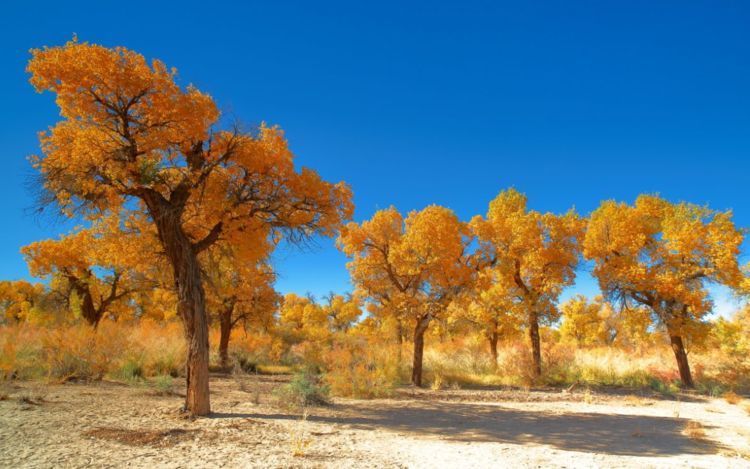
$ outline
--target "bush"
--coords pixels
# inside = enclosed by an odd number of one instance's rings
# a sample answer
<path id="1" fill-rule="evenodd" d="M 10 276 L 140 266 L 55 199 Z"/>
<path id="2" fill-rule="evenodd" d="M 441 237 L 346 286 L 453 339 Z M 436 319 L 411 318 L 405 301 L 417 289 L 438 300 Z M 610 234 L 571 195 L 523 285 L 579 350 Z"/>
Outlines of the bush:
<path id="1" fill-rule="evenodd" d="M 399 382 L 399 365 L 396 352 L 392 348 L 368 344 L 363 340 L 335 344 L 329 351 L 323 353 L 323 359 L 325 371 L 324 380 L 334 395 L 359 398 L 372 398 L 390 396 Z"/>
<path id="2" fill-rule="evenodd" d="M 258 363 L 256 357 L 253 356 L 243 351 L 236 351 L 231 355 L 237 367 L 242 371 L 246 373 L 256 373 L 258 370 Z"/>
<path id="3" fill-rule="evenodd" d="M 65 327 L 49 330 L 42 338 L 42 350 L 46 364 L 48 378 L 64 381 L 71 380 L 99 380 L 112 369 L 123 351 L 127 349 L 126 340 L 111 324 L 104 324 L 96 331 L 88 327 Z"/>
<path id="4" fill-rule="evenodd" d="M 324 405 L 328 403 L 329 388 L 321 380 L 321 376 L 311 370 L 305 370 L 294 374 L 290 382 L 276 389 L 274 393 L 282 406 L 293 408 L 302 408 L 313 405 Z"/>
<path id="5" fill-rule="evenodd" d="M 142 355 L 132 355 L 124 359 L 120 368 L 116 374 L 119 378 L 129 381 L 135 381 L 144 378 L 145 374 L 144 372 L 143 359 Z"/>
<path id="6" fill-rule="evenodd" d="M 158 394 L 163 395 L 171 395 L 173 392 L 173 377 L 169 375 L 159 375 L 152 380 L 152 384 Z"/>

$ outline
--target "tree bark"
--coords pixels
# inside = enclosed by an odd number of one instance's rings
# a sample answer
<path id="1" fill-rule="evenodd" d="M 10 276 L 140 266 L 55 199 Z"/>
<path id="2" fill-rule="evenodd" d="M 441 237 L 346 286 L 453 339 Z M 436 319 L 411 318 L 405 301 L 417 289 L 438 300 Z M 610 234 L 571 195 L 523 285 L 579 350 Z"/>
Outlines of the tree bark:
<path id="1" fill-rule="evenodd" d="M 220 335 L 219 352 L 221 367 L 225 369 L 229 366 L 229 362 L 228 347 L 230 339 L 232 327 L 232 314 L 233 306 L 227 306 L 222 312 L 220 318 Z"/>
<path id="2" fill-rule="evenodd" d="M 541 365 L 541 351 L 538 315 L 533 311 L 529 316 L 529 337 L 532 350 L 532 367 L 533 376 L 537 378 L 541 377 L 542 372 Z"/>
<path id="3" fill-rule="evenodd" d="M 683 387 L 694 388 L 694 383 L 692 377 L 687 354 L 685 350 L 684 343 L 681 336 L 670 334 L 670 340 L 672 349 L 675 355 Z"/>
<path id="4" fill-rule="evenodd" d="M 426 315 L 419 318 L 416 325 L 414 335 L 414 348 L 413 359 L 412 382 L 415 386 L 420 387 L 422 383 L 423 353 L 424 349 L 424 336 L 432 316 Z"/>
<path id="5" fill-rule="evenodd" d="M 497 347 L 498 343 L 499 335 L 496 329 L 488 334 L 488 339 L 491 357 L 492 359 L 492 363 L 491 365 L 493 370 L 497 370 L 498 351 Z"/>
<path id="6" fill-rule="evenodd" d="M 95 329 L 97 328 L 102 316 L 103 310 L 99 310 L 95 307 L 90 290 L 85 282 L 71 275 L 67 278 L 71 284 L 73 289 L 78 297 L 80 302 L 81 315 L 87 322 L 91 326 Z"/>
<path id="7" fill-rule="evenodd" d="M 186 375 L 187 391 L 185 401 L 185 410 L 193 415 L 210 415 L 209 374 L 209 354 L 208 323 L 205 308 L 205 294 L 202 283 L 201 272 L 196 250 L 182 228 L 181 210 L 176 210 L 171 203 L 158 194 L 149 193 L 144 200 L 157 227 L 160 240 L 173 270 L 178 300 L 177 311 L 182 320 L 187 344 Z"/>

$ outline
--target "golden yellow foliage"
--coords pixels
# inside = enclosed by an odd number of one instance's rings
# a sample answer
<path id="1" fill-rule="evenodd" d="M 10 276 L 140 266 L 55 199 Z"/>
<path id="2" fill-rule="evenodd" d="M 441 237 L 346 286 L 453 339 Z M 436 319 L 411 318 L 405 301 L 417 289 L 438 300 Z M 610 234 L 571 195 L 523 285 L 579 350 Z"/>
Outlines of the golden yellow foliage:
<path id="1" fill-rule="evenodd" d="M 668 331 L 684 386 L 693 386 L 686 350 L 687 344 L 705 340 L 707 329 L 704 318 L 711 310 L 712 304 L 706 288 L 706 283 L 719 283 L 737 289 L 743 284 L 743 276 L 737 259 L 744 234 L 733 224 L 731 212 L 719 212 L 687 203 L 672 203 L 657 196 L 641 195 L 632 206 L 612 201 L 603 202 L 591 215 L 584 243 L 584 255 L 595 262 L 594 272 L 605 295 L 616 301 L 649 308 L 660 325 Z"/>
<path id="2" fill-rule="evenodd" d="M 514 305 L 513 310 L 520 314 L 528 332 L 532 347 L 534 371 L 538 377 L 541 373 L 541 351 L 539 341 L 539 321 L 551 323 L 559 317 L 555 303 L 563 288 L 573 283 L 580 254 L 579 241 L 584 233 L 585 221 L 573 211 L 560 215 L 527 210 L 527 197 L 516 190 L 511 189 L 500 193 L 490 204 L 486 217 L 477 216 L 471 222 L 471 227 L 480 242 L 480 252 L 487 263 L 485 276 L 490 278 L 495 297 L 504 297 Z"/>

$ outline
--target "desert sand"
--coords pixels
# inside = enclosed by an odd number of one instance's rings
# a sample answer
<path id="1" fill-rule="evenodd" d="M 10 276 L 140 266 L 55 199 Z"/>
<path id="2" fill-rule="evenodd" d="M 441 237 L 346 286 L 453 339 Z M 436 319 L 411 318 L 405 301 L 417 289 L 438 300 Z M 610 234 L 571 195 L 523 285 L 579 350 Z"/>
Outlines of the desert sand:
<path id="1" fill-rule="evenodd" d="M 181 383 L 175 380 L 173 393 L 157 392 L 154 388 L 110 382 L 80 384 L 13 383 L 4 385 L 0 405 L 0 467 L 415 467 L 569 467 L 668 467 L 735 468 L 750 467 L 750 417 L 742 407 L 720 400 L 685 394 L 667 398 L 614 391 L 562 390 L 429 390 L 402 388 L 393 398 L 372 400 L 333 399 L 331 405 L 291 411 L 279 406 L 271 391 L 289 377 L 254 375 L 217 375 L 212 378 L 212 417 L 191 419 L 179 412 Z"/>

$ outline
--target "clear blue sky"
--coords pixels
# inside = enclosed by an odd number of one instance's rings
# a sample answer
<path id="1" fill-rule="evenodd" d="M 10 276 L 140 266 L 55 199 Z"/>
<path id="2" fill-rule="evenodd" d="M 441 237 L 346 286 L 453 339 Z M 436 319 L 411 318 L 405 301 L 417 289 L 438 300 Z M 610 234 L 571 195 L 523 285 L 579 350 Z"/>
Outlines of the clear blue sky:
<path id="1" fill-rule="evenodd" d="M 26 156 L 38 151 L 36 133 L 57 121 L 57 111 L 51 95 L 36 95 L 23 72 L 30 48 L 65 43 L 75 32 L 82 41 L 129 47 L 178 68 L 182 84 L 192 83 L 214 96 L 224 111 L 247 123 L 270 122 L 284 127 L 300 164 L 316 168 L 329 180 L 346 180 L 354 188 L 357 221 L 391 204 L 406 212 L 434 202 L 450 207 L 465 219 L 483 211 L 499 190 L 512 186 L 528 194 L 532 208 L 559 212 L 574 206 L 585 215 L 607 198 L 631 201 L 641 192 L 658 192 L 671 200 L 686 200 L 734 211 L 739 225 L 750 226 L 749 178 L 750 160 L 750 3 L 739 1 L 673 2 L 568 2 L 371 2 L 244 2 L 240 4 L 213 2 L 61 2 L 3 5 L 0 11 L 0 88 L 2 95 L 0 138 L 5 166 L 0 175 L 0 213 L 5 226 L 0 232 L 0 279 L 29 276 L 18 250 L 23 244 L 62 232 L 71 226 L 41 222 L 23 214 L 33 201 L 24 184 L 30 171 Z M 349 289 L 345 259 L 327 239 L 314 251 L 282 250 L 276 255 L 280 291 L 323 293 Z M 595 292 L 595 285 L 585 273 L 574 291 Z"/>

